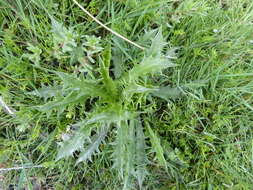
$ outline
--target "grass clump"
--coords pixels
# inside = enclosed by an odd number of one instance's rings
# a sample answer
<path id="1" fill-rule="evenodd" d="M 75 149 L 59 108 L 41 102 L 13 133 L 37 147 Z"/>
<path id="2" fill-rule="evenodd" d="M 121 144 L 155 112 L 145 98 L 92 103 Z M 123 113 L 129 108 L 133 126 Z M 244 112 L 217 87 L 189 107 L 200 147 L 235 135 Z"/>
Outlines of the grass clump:
<path id="1" fill-rule="evenodd" d="M 0 94 L 7 106 L 16 111 L 15 116 L 7 114 L 1 107 L 0 118 L 0 168 L 11 168 L 19 166 L 24 168 L 0 173 L 4 189 L 11 185 L 31 189 L 36 185 L 56 189 L 248 189 L 252 189 L 252 81 L 252 2 L 247 0 L 219 1 L 208 1 L 198 0 L 176 1 L 156 0 L 158 1 L 116 0 L 100 1 L 94 0 L 81 3 L 87 10 L 112 29 L 145 47 L 145 51 L 139 50 L 121 39 L 109 33 L 84 15 L 70 0 L 42 2 L 38 0 L 28 1 L 14 1 L 2 0 L 0 4 L 0 78 Z M 42 166 L 33 169 L 35 165 Z"/>

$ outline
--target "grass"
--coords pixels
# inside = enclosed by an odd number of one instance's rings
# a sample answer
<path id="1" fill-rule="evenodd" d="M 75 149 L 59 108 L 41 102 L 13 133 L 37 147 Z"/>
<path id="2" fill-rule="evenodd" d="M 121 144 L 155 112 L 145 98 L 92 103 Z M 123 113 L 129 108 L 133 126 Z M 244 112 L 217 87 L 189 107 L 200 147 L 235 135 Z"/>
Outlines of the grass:
<path id="1" fill-rule="evenodd" d="M 17 111 L 14 117 L 0 107 L 0 189 L 6 189 L 12 185 L 22 188 L 33 189 L 36 184 L 48 189 L 155 189 L 159 190 L 172 189 L 252 189 L 253 177 L 253 147 L 252 134 L 253 118 L 252 77 L 253 27 L 252 23 L 253 11 L 253 3 L 249 0 L 209 0 L 174 0 L 109 0 L 105 1 L 93 0 L 81 3 L 87 10 L 112 29 L 140 45 L 146 48 L 145 52 L 111 34 L 88 17 L 70 0 L 56 1 L 48 0 L 43 3 L 39 0 L 0 0 L 0 95 L 8 106 Z M 22 167 L 16 170 L 2 171 L 2 169 Z"/>

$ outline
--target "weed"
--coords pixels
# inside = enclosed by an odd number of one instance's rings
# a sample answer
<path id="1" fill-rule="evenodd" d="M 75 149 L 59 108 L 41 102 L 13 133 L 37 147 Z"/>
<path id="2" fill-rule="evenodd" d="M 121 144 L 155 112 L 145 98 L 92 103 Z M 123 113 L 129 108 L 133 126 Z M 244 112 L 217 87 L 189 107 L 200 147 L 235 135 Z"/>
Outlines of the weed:
<path id="1" fill-rule="evenodd" d="M 12 168 L 19 168 L 0 174 L 0 180 L 7 186 L 13 186 L 32 188 L 35 182 L 48 189 L 211 189 L 252 189 L 252 183 L 252 67 L 252 4 L 250 0 L 215 1 L 193 0 L 182 1 L 152 0 L 130 0 L 126 1 L 116 0 L 101 1 L 95 0 L 79 3 L 112 30 L 127 37 L 147 50 L 143 51 L 113 35 L 85 15 L 79 7 L 69 0 L 60 1 L 20 0 L 1 0 L 0 7 L 0 94 L 4 105 L 16 112 L 14 117 L 0 109 L 0 168 L 5 170 Z"/>

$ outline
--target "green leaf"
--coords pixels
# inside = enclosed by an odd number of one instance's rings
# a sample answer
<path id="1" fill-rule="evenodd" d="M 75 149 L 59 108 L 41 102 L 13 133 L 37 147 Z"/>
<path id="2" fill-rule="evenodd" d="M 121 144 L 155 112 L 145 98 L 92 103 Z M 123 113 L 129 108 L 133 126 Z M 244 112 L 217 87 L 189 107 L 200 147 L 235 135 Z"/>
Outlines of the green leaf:
<path id="1" fill-rule="evenodd" d="M 82 88 L 82 83 L 81 79 L 80 79 L 75 76 L 74 75 L 62 72 L 55 72 L 59 77 L 62 81 L 65 89 L 70 88 L 74 89 L 79 90 Z"/>
<path id="2" fill-rule="evenodd" d="M 85 141 L 88 140 L 92 129 L 93 127 L 94 129 L 95 125 L 84 125 L 81 123 L 77 123 L 79 124 L 75 124 L 75 127 L 79 127 L 79 130 L 75 132 L 75 134 L 68 140 L 62 143 L 61 142 L 61 147 L 58 151 L 57 159 L 55 160 L 58 160 L 62 158 L 70 156 L 77 150 L 81 149 L 83 146 Z"/>
<path id="3" fill-rule="evenodd" d="M 145 77 L 149 74 L 152 74 L 160 72 L 165 69 L 171 67 L 175 67 L 176 65 L 171 62 L 168 58 L 162 57 L 146 57 L 141 63 L 136 65 L 128 72 L 123 75 L 122 80 L 125 81 L 136 81 L 138 78 Z"/>
<path id="4" fill-rule="evenodd" d="M 123 56 L 121 51 L 119 50 L 121 49 L 115 48 L 112 49 L 113 51 L 112 61 L 113 65 L 113 72 L 116 79 L 117 79 L 121 77 L 124 70 L 123 61 Z"/>
<path id="5" fill-rule="evenodd" d="M 53 101 L 49 102 L 44 105 L 38 106 L 36 106 L 37 109 L 43 112 L 52 111 L 54 109 L 58 110 L 59 114 L 63 112 L 66 107 L 74 104 L 78 104 L 79 103 L 87 98 L 87 95 L 82 93 L 79 93 L 74 91 L 70 93 L 65 97 L 60 97 L 60 98 Z"/>
<path id="6" fill-rule="evenodd" d="M 130 120 L 129 126 L 127 121 L 123 121 L 118 124 L 117 134 L 116 139 L 114 146 L 115 146 L 113 155 L 114 163 L 113 167 L 117 169 L 120 175 L 124 182 L 124 189 L 128 189 L 132 186 L 133 178 L 134 176 L 138 181 L 139 186 L 141 190 L 143 182 L 145 178 L 148 173 L 146 167 L 148 161 L 145 150 L 146 148 L 145 141 L 145 137 L 143 131 L 142 126 L 139 120 L 138 121 L 134 120 Z"/>
<path id="7" fill-rule="evenodd" d="M 105 138 L 109 128 L 107 125 L 107 127 L 103 127 L 102 131 L 94 137 L 93 136 L 92 141 L 90 145 L 82 151 L 76 163 L 78 164 L 79 163 L 87 160 L 88 158 L 92 162 L 91 157 L 95 152 L 99 152 L 99 146 L 101 143 Z"/>
<path id="8" fill-rule="evenodd" d="M 52 27 L 53 40 L 55 47 L 55 49 L 59 49 L 59 44 L 61 47 L 60 51 L 61 51 L 64 53 L 73 51 L 74 48 L 77 47 L 75 40 L 77 37 L 77 36 L 71 29 L 69 30 L 60 23 L 55 20 L 55 19 L 51 17 Z"/>
<path id="9" fill-rule="evenodd" d="M 157 88 L 151 87 L 147 87 L 137 84 L 134 82 L 130 83 L 126 83 L 125 82 L 124 87 L 122 91 L 122 99 L 125 101 L 132 101 L 132 99 L 135 94 L 139 94 L 140 98 L 141 96 L 145 96 L 157 90 Z"/>
<path id="10" fill-rule="evenodd" d="M 130 120 L 130 125 L 126 126 L 127 133 L 124 134 L 127 136 L 127 137 L 125 145 L 126 147 L 125 155 L 124 172 L 124 185 L 123 189 L 129 189 L 132 185 L 132 183 L 131 178 L 135 171 L 135 145 L 136 147 L 135 138 L 135 130 L 134 125 L 133 125 Z"/>
<path id="11" fill-rule="evenodd" d="M 147 77 L 147 75 L 156 73 L 161 72 L 165 69 L 171 67 L 175 67 L 176 65 L 172 63 L 169 57 L 164 55 L 163 55 L 162 51 L 165 44 L 164 39 L 163 40 L 161 29 L 160 29 L 152 43 L 150 50 L 147 51 L 146 55 L 147 55 L 140 64 L 135 64 L 133 68 L 129 71 L 124 73 L 120 79 L 122 81 L 126 83 L 131 83 L 143 77 Z"/>
<path id="12" fill-rule="evenodd" d="M 139 119 L 135 122 L 136 138 L 136 154 L 135 152 L 136 158 L 136 171 L 135 171 L 138 182 L 139 188 L 142 189 L 142 185 L 145 178 L 148 173 L 146 167 L 148 159 L 147 158 L 145 150 L 146 150 L 145 137 L 144 133 L 143 132 L 143 128 L 141 123 Z"/>
<path id="13" fill-rule="evenodd" d="M 55 96 L 55 99 L 52 101 L 40 106 L 36 106 L 37 109 L 43 112 L 47 112 L 50 116 L 50 112 L 54 109 L 58 110 L 58 115 L 60 114 L 69 106 L 78 104 L 82 102 L 84 103 L 88 97 L 98 97 L 96 96 L 104 97 L 105 95 L 101 87 L 99 88 L 96 81 L 87 80 L 82 78 L 77 78 L 76 76 L 69 74 L 61 72 L 55 72 L 62 80 L 63 81 L 63 85 L 62 92 L 55 87 L 45 88 L 37 92 L 32 92 L 33 95 L 43 96 L 45 98 L 52 97 L 50 96 Z"/>
<path id="14" fill-rule="evenodd" d="M 113 143 L 114 147 L 113 159 L 114 161 L 113 168 L 116 168 L 118 171 L 119 175 L 123 180 L 124 176 L 124 169 L 126 161 L 126 156 L 127 146 L 126 148 L 127 140 L 127 126 L 126 124 L 122 122 L 118 122 L 116 138 L 115 142 Z"/>
<path id="15" fill-rule="evenodd" d="M 39 65 L 39 61 L 41 60 L 40 54 L 41 56 L 42 51 L 39 47 L 35 46 L 31 45 L 33 44 L 28 43 L 27 51 L 28 50 L 32 53 L 24 54 L 23 57 L 27 58 L 31 61 L 37 65 Z"/>
<path id="16" fill-rule="evenodd" d="M 152 92 L 157 91 L 157 88 L 148 88 L 144 86 L 134 83 L 129 83 L 131 84 L 126 84 L 125 89 L 124 87 L 123 93 L 125 96 L 129 96 L 131 94 L 138 93 L 145 94 L 143 93 L 148 93 Z"/>
<path id="17" fill-rule="evenodd" d="M 193 81 L 185 84 L 181 84 L 180 87 L 171 87 L 169 86 L 161 87 L 157 90 L 153 92 L 152 93 L 153 96 L 159 97 L 164 99 L 168 101 L 168 100 L 173 99 L 177 99 L 183 96 L 184 95 L 184 91 L 187 89 L 191 90 L 195 90 L 202 87 L 206 86 L 207 81 L 203 80 L 198 80 L 200 81 Z"/>
<path id="18" fill-rule="evenodd" d="M 161 87 L 156 91 L 152 92 L 152 95 L 158 97 L 162 98 L 168 101 L 168 100 L 172 99 L 176 99 L 182 96 L 183 95 L 182 91 L 178 88 L 172 88 L 169 86 L 165 86 L 167 87 Z"/>
<path id="19" fill-rule="evenodd" d="M 70 62 L 71 65 L 77 62 L 78 62 L 82 64 L 84 56 L 84 48 L 81 46 L 80 46 L 73 48 L 73 50 L 71 51 L 71 55 Z"/>
<path id="20" fill-rule="evenodd" d="M 94 97 L 99 96 L 104 97 L 104 90 L 103 92 L 101 86 L 98 85 L 98 81 L 94 80 L 89 80 L 82 78 L 78 78 L 77 76 L 66 73 L 60 72 L 54 72 L 62 79 L 63 83 L 63 86 L 65 90 L 72 90 L 79 91 L 80 94 L 85 95 L 92 97 Z"/>
<path id="21" fill-rule="evenodd" d="M 103 82 L 106 90 L 108 94 L 111 99 L 111 101 L 114 101 L 118 99 L 118 91 L 115 83 L 110 76 L 110 71 L 111 53 L 111 45 L 108 45 L 105 49 L 103 55 L 103 60 L 100 67 L 100 71 L 103 78 Z"/>
<path id="22" fill-rule="evenodd" d="M 59 149 L 58 154 L 56 160 L 58 160 L 62 158 L 70 156 L 77 150 L 81 149 L 83 147 L 84 141 L 87 137 L 81 133 L 77 133 L 72 137 L 71 138 L 71 139 L 63 143 L 62 147 Z"/>
<path id="23" fill-rule="evenodd" d="M 93 115 L 90 119 L 87 120 L 87 124 L 96 123 L 102 123 L 100 122 L 107 123 L 115 123 L 132 118 L 134 114 L 130 112 L 125 110 L 121 110 L 121 107 L 117 106 L 114 107 L 110 109 L 108 109 L 101 113 Z"/>
<path id="24" fill-rule="evenodd" d="M 95 63 L 95 60 L 93 58 L 94 54 L 96 54 L 102 51 L 103 49 L 100 45 L 100 37 L 92 36 L 90 36 L 86 35 L 85 38 L 86 38 L 86 42 L 83 43 L 84 47 L 85 45 L 85 50 L 87 55 L 87 59 L 88 58 L 90 62 Z"/>
<path id="25" fill-rule="evenodd" d="M 37 96 L 41 98 L 45 98 L 43 99 L 46 100 L 49 98 L 54 97 L 60 95 L 62 95 L 62 86 L 51 86 L 47 87 L 45 86 L 39 89 L 37 89 L 31 92 L 27 93 L 28 95 L 32 95 Z"/>
<path id="26" fill-rule="evenodd" d="M 153 131 L 147 122 L 146 121 L 147 128 L 148 126 L 149 135 L 152 146 L 152 150 L 156 153 L 156 157 L 158 161 L 159 164 L 163 166 L 167 169 L 167 163 L 164 157 L 164 151 L 160 143 L 160 139 Z"/>
<path id="27" fill-rule="evenodd" d="M 155 37 L 152 41 L 152 46 L 151 44 L 150 50 L 149 48 L 147 54 L 153 56 L 153 57 L 157 56 L 161 56 L 162 54 L 163 49 L 166 44 L 165 40 L 163 38 L 162 32 L 162 28 L 159 28 L 159 29 Z"/>

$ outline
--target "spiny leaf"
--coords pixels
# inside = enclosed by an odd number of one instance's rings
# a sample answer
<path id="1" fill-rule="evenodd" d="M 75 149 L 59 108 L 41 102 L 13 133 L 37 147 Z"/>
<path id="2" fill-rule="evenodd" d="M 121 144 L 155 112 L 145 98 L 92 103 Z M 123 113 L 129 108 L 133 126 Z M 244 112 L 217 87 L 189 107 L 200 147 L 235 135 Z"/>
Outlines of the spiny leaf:
<path id="1" fill-rule="evenodd" d="M 168 101 L 168 100 L 172 99 L 176 99 L 182 97 L 184 94 L 184 90 L 189 89 L 193 90 L 198 88 L 203 87 L 206 85 L 207 81 L 202 80 L 200 81 L 193 81 L 189 83 L 183 84 L 180 85 L 180 89 L 179 87 L 174 87 L 174 88 L 169 86 L 161 87 L 157 90 L 153 92 L 152 93 L 153 96 L 159 97 L 164 99 Z"/>
<path id="2" fill-rule="evenodd" d="M 164 157 L 164 151 L 160 143 L 160 139 L 159 138 L 153 131 L 147 122 L 146 121 L 146 125 L 148 128 L 149 134 L 152 146 L 152 148 L 156 154 L 156 157 L 160 165 L 164 166 L 167 170 L 167 163 Z"/>
<path id="3" fill-rule="evenodd" d="M 148 93 L 152 92 L 157 91 L 157 88 L 148 88 L 144 86 L 134 83 L 129 83 L 131 84 L 126 84 L 125 89 L 124 87 L 123 94 L 126 96 L 130 96 L 131 94 L 138 93 Z"/>
<path id="4" fill-rule="evenodd" d="M 135 131 L 134 126 L 135 125 L 131 124 L 131 120 L 130 122 L 130 125 L 127 126 L 127 133 L 124 135 L 127 135 L 127 141 L 125 145 L 126 146 L 125 159 L 124 176 L 124 185 L 123 189 L 128 189 L 132 186 L 131 179 L 131 178 L 135 171 L 135 135 Z"/>
<path id="5" fill-rule="evenodd" d="M 81 149 L 84 143 L 84 141 L 86 137 L 82 134 L 76 133 L 76 135 L 75 135 L 69 140 L 63 143 L 62 147 L 59 149 L 57 157 L 56 161 L 57 160 L 58 160 L 65 157 L 71 156 L 76 150 Z"/>
<path id="6" fill-rule="evenodd" d="M 152 41 L 152 46 L 151 44 L 150 50 L 149 48 L 147 54 L 153 56 L 160 56 L 162 55 L 162 51 L 164 47 L 166 44 L 164 39 L 163 38 L 162 32 L 162 28 L 159 28 L 159 29 L 155 37 Z"/>
<path id="7" fill-rule="evenodd" d="M 141 123 L 139 119 L 135 122 L 136 138 L 136 154 L 135 152 L 136 158 L 136 171 L 135 171 L 137 178 L 140 190 L 141 188 L 142 190 L 142 185 L 145 178 L 148 173 L 146 167 L 148 159 L 147 158 L 145 150 L 146 148 L 145 140 L 145 136 L 143 132 L 143 128 Z"/>
<path id="8" fill-rule="evenodd" d="M 59 99 L 49 102 L 44 105 L 40 106 L 37 106 L 37 109 L 43 112 L 51 111 L 51 110 L 55 109 L 59 111 L 62 110 L 62 111 L 68 106 L 72 104 L 76 104 L 80 103 L 80 101 L 84 100 L 86 96 L 86 94 L 80 93 L 73 91 L 65 97 L 63 97 Z"/>
<path id="9" fill-rule="evenodd" d="M 122 80 L 127 81 L 135 81 L 139 78 L 145 76 L 146 76 L 149 74 L 153 74 L 161 71 L 169 67 L 175 67 L 176 65 L 174 64 L 168 59 L 164 57 L 147 57 L 139 64 L 134 66 L 130 71 L 124 74 Z"/>
<path id="10" fill-rule="evenodd" d="M 73 75 L 61 72 L 56 72 L 57 75 L 61 78 L 63 82 L 63 86 L 62 91 L 64 91 L 64 94 L 59 94 L 53 101 L 49 102 L 44 105 L 35 107 L 39 110 L 44 112 L 48 112 L 49 116 L 52 110 L 55 109 L 58 111 L 58 115 L 62 113 L 68 106 L 78 104 L 85 101 L 88 97 L 94 97 L 99 96 L 104 97 L 104 93 L 102 92 L 101 88 L 97 87 L 97 86 L 96 82 L 84 79 L 80 79 Z M 37 93 L 33 93 L 34 95 L 38 94 L 47 98 L 48 96 L 57 95 L 56 92 L 59 92 L 52 88 L 50 89 L 46 89 L 42 91 L 45 94 Z"/>
<path id="11" fill-rule="evenodd" d="M 168 101 L 170 99 L 176 99 L 182 96 L 183 95 L 182 91 L 178 88 L 173 88 L 169 86 L 165 86 L 167 87 L 160 87 L 159 90 L 152 92 L 152 95 L 155 96 L 162 98 Z"/>
<path id="12" fill-rule="evenodd" d="M 114 163 L 113 167 L 117 169 L 120 175 L 124 182 L 124 189 L 129 189 L 133 184 L 133 177 L 137 178 L 140 188 L 147 173 L 146 168 L 147 160 L 145 152 L 145 139 L 140 123 L 135 123 L 135 120 L 130 120 L 130 124 L 128 126 L 127 121 L 121 121 L 118 125 L 116 140 L 114 144 L 115 148 L 113 153 Z"/>
<path id="13" fill-rule="evenodd" d="M 61 72 L 55 72 L 59 77 L 62 81 L 63 83 L 66 87 L 73 86 L 75 84 L 79 85 L 80 83 L 79 79 L 75 76 L 67 73 Z"/>
<path id="14" fill-rule="evenodd" d="M 101 122 L 106 123 L 115 123 L 120 122 L 120 121 L 129 119 L 133 117 L 133 114 L 130 112 L 124 110 L 120 110 L 120 108 L 118 107 L 119 110 L 115 111 L 116 110 L 107 110 L 101 113 L 97 114 L 96 114 L 86 121 L 88 125 L 89 124 Z"/>
<path id="15" fill-rule="evenodd" d="M 126 124 L 123 124 L 123 122 L 118 122 L 116 139 L 114 143 L 114 152 L 112 156 L 113 156 L 114 162 L 113 168 L 115 168 L 117 169 L 120 176 L 123 180 L 124 174 L 124 168 L 126 157 L 125 155 L 127 150 L 126 151 L 127 137 L 127 128 Z"/>
<path id="16" fill-rule="evenodd" d="M 71 65 L 75 63 L 76 62 L 78 62 L 82 64 L 83 62 L 84 48 L 82 46 L 78 46 L 74 48 L 73 49 L 71 52 L 70 63 Z"/>
<path id="17" fill-rule="evenodd" d="M 26 94 L 31 95 L 32 95 L 40 97 L 40 98 L 44 98 L 44 100 L 48 100 L 46 99 L 57 96 L 61 94 L 62 94 L 62 86 L 57 86 L 58 85 L 54 86 L 45 87 L 47 86 L 45 86 L 41 88 L 28 93 Z"/>
<path id="18" fill-rule="evenodd" d="M 82 126 L 100 124 L 98 125 L 105 124 L 109 125 L 113 123 L 118 123 L 124 120 L 134 118 L 135 114 L 125 110 L 121 110 L 121 108 L 116 106 L 113 107 L 109 109 L 103 110 L 103 112 L 99 113 L 93 113 L 85 120 L 79 122 L 73 125 L 73 127 L 78 127 Z"/>
<path id="19" fill-rule="evenodd" d="M 76 124 L 76 127 L 80 127 L 81 128 L 77 131 L 75 133 L 71 138 L 63 143 L 61 147 L 58 151 L 57 159 L 55 160 L 58 160 L 65 157 L 71 156 L 75 151 L 80 149 L 82 148 L 85 141 L 85 140 L 89 139 L 90 134 L 93 127 L 94 129 L 95 125 L 85 125 L 85 126 L 78 124 Z"/>
<path id="20" fill-rule="evenodd" d="M 99 151 L 99 146 L 104 139 L 108 131 L 109 127 L 107 126 L 108 127 L 103 127 L 102 131 L 94 137 L 90 145 L 82 151 L 76 163 L 81 163 L 79 162 L 86 161 L 88 158 L 92 162 L 91 157 L 94 153 Z"/>
<path id="21" fill-rule="evenodd" d="M 41 61 L 41 56 L 42 50 L 40 48 L 29 43 L 28 44 L 27 51 L 28 49 L 31 53 L 24 54 L 23 57 L 25 57 L 29 59 L 31 61 L 37 65 L 39 65 L 40 59 Z"/>
<path id="22" fill-rule="evenodd" d="M 99 87 L 96 80 L 89 80 L 81 78 L 79 78 L 74 75 L 73 75 L 66 73 L 60 72 L 56 72 L 56 73 L 62 80 L 64 89 L 75 90 L 76 90 L 83 94 L 83 95 L 85 94 L 92 97 L 99 96 L 103 97 L 104 95 L 103 90 L 102 92 L 101 87 Z"/>
<path id="23" fill-rule="evenodd" d="M 163 56 L 162 50 L 166 43 L 165 43 L 163 38 L 161 28 L 152 42 L 152 43 L 151 47 L 149 51 L 147 51 L 147 55 L 140 64 L 136 64 L 130 71 L 124 73 L 122 77 L 120 79 L 121 81 L 130 82 L 138 80 L 139 78 L 147 76 L 149 74 L 153 74 L 161 71 L 169 67 L 175 67 L 176 65 L 172 63 L 170 59 L 164 55 Z"/>
<path id="24" fill-rule="evenodd" d="M 53 17 L 51 17 L 52 25 L 53 40 L 56 48 L 58 48 L 59 44 L 61 44 L 62 48 L 62 52 L 70 52 L 74 49 L 73 48 L 77 46 L 75 40 L 77 36 L 71 29 L 69 30 L 60 23 L 56 21 Z"/>
<path id="25" fill-rule="evenodd" d="M 91 88 L 91 87 L 95 85 L 90 81 L 83 79 L 85 80 L 83 80 L 79 78 L 74 75 L 62 72 L 56 72 L 56 73 L 61 79 L 63 83 L 65 89 L 66 88 L 71 88 L 77 90 L 79 90 L 83 88 L 87 83 L 87 88 Z M 91 82 L 92 84 L 92 85 L 90 84 Z M 89 89 L 85 89 L 87 90 Z"/>

